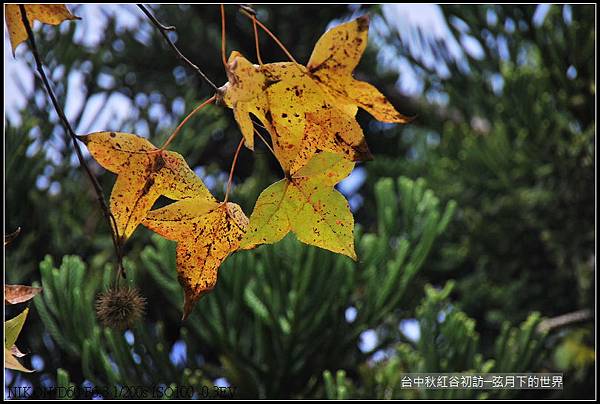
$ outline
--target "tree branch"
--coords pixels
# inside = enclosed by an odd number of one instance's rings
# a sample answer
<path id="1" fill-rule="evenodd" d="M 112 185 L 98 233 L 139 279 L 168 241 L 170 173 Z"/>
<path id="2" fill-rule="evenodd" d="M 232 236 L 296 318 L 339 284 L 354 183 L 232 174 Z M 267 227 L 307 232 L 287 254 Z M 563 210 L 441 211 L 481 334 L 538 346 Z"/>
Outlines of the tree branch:
<path id="1" fill-rule="evenodd" d="M 160 32 L 176 55 L 179 60 L 184 62 L 192 69 L 215 90 L 219 89 L 201 70 L 201 69 L 197 66 L 181 53 L 181 52 L 168 36 L 166 31 L 175 31 L 176 28 L 173 26 L 166 26 L 159 22 L 148 10 L 145 6 L 141 4 L 136 4 Z"/>
<path id="2" fill-rule="evenodd" d="M 537 330 L 540 332 L 547 332 L 552 330 L 556 328 L 560 328 L 566 326 L 576 323 L 586 321 L 593 317 L 593 313 L 588 309 L 583 309 L 577 311 L 565 314 L 552 318 L 546 319 L 539 323 Z"/>
<path id="3" fill-rule="evenodd" d="M 77 137 L 57 99 L 43 68 L 43 63 L 38 51 L 35 40 L 26 12 L 24 5 L 19 5 L 22 21 L 25 27 L 30 45 L 35 59 L 37 71 L 41 77 L 42 81 L 51 100 L 54 108 L 67 134 L 72 141 L 79 163 L 84 169 L 93 187 L 99 204 L 109 226 L 117 259 L 118 271 L 125 278 L 124 269 L 122 263 L 122 256 L 120 239 L 118 233 L 115 218 L 111 213 L 104 199 L 103 189 L 89 168 L 84 158 L 80 147 L 77 141 Z"/>

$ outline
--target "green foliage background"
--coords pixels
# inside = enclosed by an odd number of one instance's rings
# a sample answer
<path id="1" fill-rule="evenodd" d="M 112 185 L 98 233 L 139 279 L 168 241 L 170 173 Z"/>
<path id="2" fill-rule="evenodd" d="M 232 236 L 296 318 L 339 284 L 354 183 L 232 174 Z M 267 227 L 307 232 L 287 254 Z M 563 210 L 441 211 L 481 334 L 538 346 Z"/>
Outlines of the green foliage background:
<path id="1" fill-rule="evenodd" d="M 474 39 L 482 46 L 480 55 L 464 45 L 458 58 L 430 33 L 412 29 L 417 47 L 384 23 L 380 6 L 256 6 L 260 17 L 300 61 L 307 61 L 314 44 L 330 22 L 369 12 L 381 34 L 376 46 L 373 40 L 355 74 L 379 87 L 403 113 L 418 116 L 410 126 L 380 125 L 363 112 L 358 115 L 375 159 L 360 166 L 367 176 L 357 193 L 363 204 L 356 210 L 358 263 L 286 238 L 282 243 L 232 255 L 221 269 L 218 288 L 200 302 L 190 320 L 181 324 L 181 292 L 175 278 L 174 245 L 140 227 L 127 247 L 128 282 L 137 285 L 149 302 L 144 322 L 126 335 L 100 327 L 95 317 L 93 299 L 113 280 L 111 240 L 89 184 L 77 165 L 39 79 L 17 123 L 5 119 L 6 232 L 22 227 L 21 236 L 5 250 L 6 282 L 43 285 L 44 293 L 36 299 L 17 345 L 40 365 L 37 373 L 10 376 L 9 387 L 28 382 L 35 387 L 69 383 L 101 385 L 211 385 L 224 376 L 242 398 L 592 398 L 594 394 L 594 311 L 595 6 L 551 6 L 541 24 L 533 22 L 537 6 L 442 6 L 443 15 L 459 44 Z M 134 101 L 127 120 L 114 129 L 148 135 L 155 144 L 164 141 L 186 112 L 212 94 L 208 86 L 179 64 L 160 36 L 133 6 L 124 11 L 140 18 L 135 30 L 119 27 L 113 14 L 97 46 L 74 45 L 77 22 L 36 30 L 36 39 L 61 102 L 66 104 L 70 72 L 82 71 L 86 105 L 97 94 L 125 97 Z M 218 198 L 223 196 L 228 167 L 240 136 L 230 110 L 214 107 L 201 112 L 186 127 L 171 146 L 201 172 Z M 422 391 L 400 389 L 401 372 L 468 372 L 565 372 L 565 390 L 556 392 Z M 226 81 L 220 57 L 220 20 L 217 6 L 153 6 L 160 21 L 177 27 L 177 46 L 219 85 Z M 242 152 L 236 173 L 233 198 L 249 214 L 260 191 L 278 178 L 278 165 L 263 146 L 254 153 Z M 254 60 L 252 24 L 232 6 L 228 6 L 228 50 L 238 49 Z M 400 92 L 397 75 L 378 54 L 383 49 L 387 60 L 405 60 L 423 84 L 417 95 Z M 587 309 L 586 320 L 539 332 L 543 319 Z M 283 60 L 284 54 L 261 33 L 262 58 L 266 61 Z M 398 324 L 408 320 L 420 326 L 420 339 L 411 339 Z M 377 334 L 377 344 L 366 351 L 358 346 L 366 330 Z M 108 194 L 115 177 L 91 163 Z M 174 344 L 186 345 L 186 360 L 174 361 L 168 356 Z M 84 108 L 69 117 L 81 134 Z M 33 66 L 32 54 L 22 45 L 16 56 Z M 7 318 L 23 308 L 6 307 Z M 345 318 L 349 306 L 355 310 L 355 318 Z"/>

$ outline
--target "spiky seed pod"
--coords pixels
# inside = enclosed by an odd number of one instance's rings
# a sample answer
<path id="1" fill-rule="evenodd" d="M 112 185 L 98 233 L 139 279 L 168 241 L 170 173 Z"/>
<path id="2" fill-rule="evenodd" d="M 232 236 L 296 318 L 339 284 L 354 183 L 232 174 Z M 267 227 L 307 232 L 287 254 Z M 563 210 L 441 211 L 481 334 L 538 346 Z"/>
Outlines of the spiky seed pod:
<path id="1" fill-rule="evenodd" d="M 111 288 L 100 294 L 96 301 L 96 312 L 98 317 L 102 324 L 108 327 L 119 330 L 123 330 L 132 326 L 141 319 L 145 311 L 146 299 L 142 296 L 137 288 L 123 287 Z"/>

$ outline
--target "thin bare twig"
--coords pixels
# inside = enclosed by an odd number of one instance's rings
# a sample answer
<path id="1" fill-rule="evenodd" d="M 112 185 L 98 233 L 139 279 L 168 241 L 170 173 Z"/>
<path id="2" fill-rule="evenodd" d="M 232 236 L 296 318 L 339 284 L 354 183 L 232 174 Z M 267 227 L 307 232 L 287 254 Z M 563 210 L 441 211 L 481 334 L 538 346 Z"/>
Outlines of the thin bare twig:
<path id="1" fill-rule="evenodd" d="M 227 203 L 233 179 L 233 175 L 237 162 L 239 154 L 244 143 L 244 138 L 242 137 L 236 150 L 230 170 L 229 178 L 227 183 L 226 192 L 223 203 Z"/>
<path id="2" fill-rule="evenodd" d="M 160 150 L 165 150 L 166 148 L 173 140 L 177 135 L 181 129 L 190 118 L 199 111 L 203 109 L 207 105 L 212 103 L 217 99 L 216 95 L 214 95 L 195 108 L 192 112 L 187 115 L 165 142 L 161 147 Z"/>
<path id="3" fill-rule="evenodd" d="M 122 263 L 122 256 L 121 245 L 115 218 L 111 213 L 105 201 L 102 187 L 89 168 L 84 158 L 80 147 L 77 141 L 78 137 L 71 126 L 62 108 L 58 102 L 57 98 L 43 69 L 43 63 L 38 51 L 35 40 L 26 12 L 24 5 L 19 5 L 23 24 L 24 24 L 35 60 L 37 71 L 41 77 L 42 81 L 51 100 L 54 108 L 67 134 L 72 141 L 79 163 L 84 169 L 93 187 L 99 204 L 108 224 L 112 237 L 116 255 L 118 268 L 118 273 L 125 277 L 124 269 Z"/>
<path id="4" fill-rule="evenodd" d="M 159 22 L 154 15 L 151 14 L 146 7 L 142 4 L 136 4 L 148 18 L 155 26 L 160 32 L 176 55 L 178 59 L 184 62 L 192 69 L 215 90 L 219 89 L 202 71 L 202 70 L 181 53 L 181 52 L 177 47 L 171 40 L 167 34 L 168 31 L 175 31 L 176 28 L 173 26 L 166 26 Z"/>

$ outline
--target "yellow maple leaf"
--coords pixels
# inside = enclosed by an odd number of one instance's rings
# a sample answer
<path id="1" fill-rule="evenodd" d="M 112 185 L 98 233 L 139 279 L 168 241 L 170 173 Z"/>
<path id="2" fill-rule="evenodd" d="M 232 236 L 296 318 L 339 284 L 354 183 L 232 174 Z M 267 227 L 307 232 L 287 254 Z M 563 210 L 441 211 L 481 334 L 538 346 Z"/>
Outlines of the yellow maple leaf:
<path id="1" fill-rule="evenodd" d="M 312 155 L 324 151 L 342 154 L 350 161 L 368 160 L 371 156 L 365 141 L 363 132 L 355 119 L 358 106 L 364 109 L 383 122 L 405 123 L 411 120 L 397 112 L 390 102 L 371 84 L 353 79 L 352 74 L 367 44 L 368 20 L 366 16 L 334 28 L 323 35 L 316 45 L 307 67 L 291 62 L 253 65 L 238 52 L 232 52 L 228 62 L 228 82 L 221 90 L 224 103 L 231 108 L 244 136 L 247 146 L 253 147 L 253 125 L 250 114 L 256 116 L 270 133 L 276 156 L 286 171 L 293 172 L 305 165 Z"/>
<path id="2" fill-rule="evenodd" d="M 339 106 L 348 112 L 356 111 L 357 106 L 367 111 L 379 121 L 393 123 L 409 123 L 410 118 L 400 114 L 379 90 L 370 84 L 353 78 L 352 73 L 359 62 L 366 47 L 368 39 L 369 19 L 368 14 L 349 22 L 335 27 L 326 32 L 318 41 L 307 65 L 310 76 L 327 92 L 335 99 Z"/>
<path id="3" fill-rule="evenodd" d="M 246 235 L 242 241 L 240 248 L 249 249 L 261 244 L 272 244 L 282 239 L 291 230 L 300 241 L 357 259 L 355 251 L 353 234 L 354 220 L 346 199 L 333 187 L 350 173 L 354 164 L 338 154 L 324 152 L 315 155 L 307 164 L 289 177 L 271 185 L 260 194 L 250 218 Z"/>
<path id="4" fill-rule="evenodd" d="M 64 4 L 24 4 L 28 20 L 32 26 L 34 19 L 46 24 L 57 25 L 66 20 L 76 20 L 81 18 L 71 13 Z M 5 19 L 12 47 L 13 55 L 18 45 L 28 39 L 27 32 L 22 20 L 20 9 L 18 4 L 5 4 Z"/>
<path id="5" fill-rule="evenodd" d="M 223 95 L 225 104 L 233 109 L 235 118 L 245 139 L 245 145 L 252 150 L 254 149 L 254 127 L 251 119 L 250 114 L 257 116 L 265 125 L 270 125 L 265 115 L 269 112 L 268 99 L 264 91 L 266 87 L 266 77 L 262 74 L 257 66 L 251 63 L 235 50 L 230 56 L 227 70 L 228 82 L 221 90 Z M 271 133 L 273 129 L 269 127 Z"/>
<path id="6" fill-rule="evenodd" d="M 111 192 L 110 209 L 115 219 L 119 236 L 123 242 L 130 236 L 161 194 L 173 200 L 192 198 L 215 202 L 215 200 L 203 183 L 189 167 L 182 156 L 175 152 L 158 149 L 146 139 L 134 134 L 115 132 L 98 132 L 79 137 L 86 145 L 91 154 L 98 163 L 108 170 L 119 175 Z"/>
<path id="7" fill-rule="evenodd" d="M 179 201 L 159 209 L 150 211 L 142 222 L 147 227 L 162 236 L 177 242 L 177 263 L 178 279 L 184 290 L 184 312 L 183 319 L 187 318 L 193 307 L 200 297 L 214 288 L 217 281 L 217 274 L 219 266 L 230 254 L 238 249 L 240 241 L 244 235 L 248 222 L 247 218 L 239 206 L 233 203 L 221 203 L 194 198 Z"/>
<path id="8" fill-rule="evenodd" d="M 304 66 L 288 62 L 276 63 L 259 66 L 253 65 L 237 52 L 233 52 L 230 58 L 229 83 L 223 88 L 225 104 L 233 108 L 234 116 L 240 127 L 247 146 L 253 148 L 254 128 L 250 115 L 256 116 L 270 133 L 275 153 L 283 168 L 289 172 L 293 172 L 305 165 L 312 155 L 321 151 L 326 151 L 344 154 L 349 160 L 354 161 L 369 159 L 370 155 L 362 130 L 354 118 L 335 106 L 330 98 L 308 74 Z"/>
<path id="9" fill-rule="evenodd" d="M 291 172 L 295 172 L 306 164 L 314 154 L 324 151 L 342 154 L 350 161 L 361 161 L 370 159 L 371 155 L 365 141 L 363 132 L 353 115 L 348 114 L 336 105 L 310 76 L 305 67 L 294 63 L 285 62 L 263 65 L 262 70 L 269 85 L 265 92 L 269 101 L 269 113 L 265 115 L 276 135 L 272 137 L 274 150 L 283 167 Z"/>

